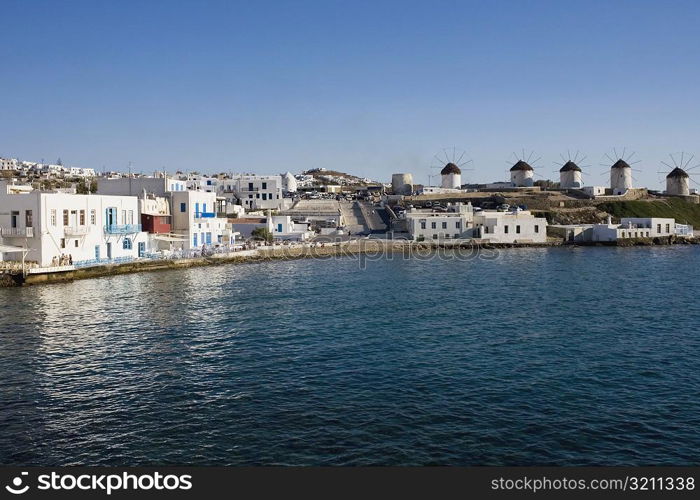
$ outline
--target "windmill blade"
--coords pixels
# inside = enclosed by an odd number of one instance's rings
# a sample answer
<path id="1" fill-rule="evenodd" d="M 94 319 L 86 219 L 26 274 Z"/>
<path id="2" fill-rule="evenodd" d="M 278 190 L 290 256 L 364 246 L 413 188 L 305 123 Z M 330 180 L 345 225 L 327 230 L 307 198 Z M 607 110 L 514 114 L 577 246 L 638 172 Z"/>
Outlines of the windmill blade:
<path id="1" fill-rule="evenodd" d="M 660 162 L 667 167 L 672 170 L 675 168 L 673 167 L 667 163 L 663 161 Z"/>
<path id="2" fill-rule="evenodd" d="M 535 160 L 532 162 L 527 161 L 529 162 L 527 163 L 535 164 L 540 160 L 541 160 L 542 157 L 541 156 L 539 157 Z"/>
<path id="3" fill-rule="evenodd" d="M 560 153 L 560 157 L 565 164 L 567 160 L 566 159 L 563 154 Z M 553 163 L 557 163 L 555 160 Z"/>
<path id="4" fill-rule="evenodd" d="M 691 163 L 695 156 L 696 155 L 691 155 L 691 156 L 683 166 L 682 168 L 684 169 Z"/>
<path id="5" fill-rule="evenodd" d="M 626 161 L 629 163 L 629 162 L 636 153 L 636 151 L 633 151 L 627 159 Z"/>
<path id="6" fill-rule="evenodd" d="M 457 161 L 456 163 L 459 164 L 459 163 L 462 159 L 466 153 L 466 151 L 463 151 L 460 157 Z"/>
<path id="7" fill-rule="evenodd" d="M 611 156 L 607 153 L 606 152 L 605 156 L 610 162 L 614 164 L 617 160 L 614 159 L 610 157 Z"/>

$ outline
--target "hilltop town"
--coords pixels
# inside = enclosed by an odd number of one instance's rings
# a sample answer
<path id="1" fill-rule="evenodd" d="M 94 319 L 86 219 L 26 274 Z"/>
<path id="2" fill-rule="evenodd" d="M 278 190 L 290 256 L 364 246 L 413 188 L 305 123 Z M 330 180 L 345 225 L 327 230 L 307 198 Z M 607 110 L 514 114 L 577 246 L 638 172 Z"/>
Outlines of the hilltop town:
<path id="1" fill-rule="evenodd" d="M 414 185 L 411 173 L 394 173 L 389 184 L 318 167 L 298 174 L 286 173 L 265 175 L 246 173 L 154 172 L 150 175 L 68 167 L 59 162 L 48 164 L 0 158 L 0 268 L 3 273 L 23 276 L 65 272 L 137 261 L 200 258 L 216 254 L 232 254 L 265 246 L 302 245 L 348 242 L 367 237 L 430 244 L 531 245 L 554 244 L 632 244 L 694 241 L 693 224 L 700 224 L 700 198 L 690 187 L 690 175 L 679 166 L 668 173 L 666 190 L 661 192 L 633 186 L 632 168 L 622 157 L 610 164 L 610 186 L 584 186 L 581 169 L 572 159 L 562 163 L 558 182 L 534 180 L 534 169 L 525 159 L 518 159 L 510 169 L 510 180 L 483 184 L 463 184 L 460 166 L 448 161 L 441 170 L 439 186 Z"/>

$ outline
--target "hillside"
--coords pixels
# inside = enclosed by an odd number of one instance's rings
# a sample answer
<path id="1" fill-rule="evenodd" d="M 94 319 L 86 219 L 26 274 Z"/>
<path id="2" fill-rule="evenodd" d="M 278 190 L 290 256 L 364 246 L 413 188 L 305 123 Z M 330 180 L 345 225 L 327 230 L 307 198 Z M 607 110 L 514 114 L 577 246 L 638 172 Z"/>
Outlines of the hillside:
<path id="1" fill-rule="evenodd" d="M 670 217 L 675 218 L 678 223 L 689 223 L 695 228 L 700 228 L 700 205 L 689 203 L 681 199 L 675 198 L 671 198 L 663 201 L 631 201 L 605 202 L 597 205 L 598 210 L 607 212 L 615 218 L 626 217 Z"/>

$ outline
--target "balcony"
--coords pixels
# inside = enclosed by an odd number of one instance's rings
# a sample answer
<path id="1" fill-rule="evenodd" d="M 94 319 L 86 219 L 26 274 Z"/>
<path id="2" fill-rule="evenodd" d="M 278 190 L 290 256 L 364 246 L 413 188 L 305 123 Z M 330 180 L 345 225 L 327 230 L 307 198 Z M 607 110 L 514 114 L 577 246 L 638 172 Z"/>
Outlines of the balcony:
<path id="1" fill-rule="evenodd" d="M 216 213 L 212 212 L 196 212 L 195 214 L 195 218 L 214 218 L 216 217 Z"/>
<path id="2" fill-rule="evenodd" d="M 104 226 L 104 234 L 114 234 L 119 235 L 132 234 L 137 233 L 142 231 L 142 227 L 141 224 L 129 224 L 125 225 L 110 225 Z"/>
<path id="3" fill-rule="evenodd" d="M 89 230 L 89 226 L 64 226 L 64 235 L 69 236 L 83 236 L 88 234 Z"/>
<path id="4" fill-rule="evenodd" d="M 18 237 L 34 237 L 33 227 L 20 228 L 14 227 L 6 228 L 8 227 L 0 228 L 0 235 L 5 238 Z"/>

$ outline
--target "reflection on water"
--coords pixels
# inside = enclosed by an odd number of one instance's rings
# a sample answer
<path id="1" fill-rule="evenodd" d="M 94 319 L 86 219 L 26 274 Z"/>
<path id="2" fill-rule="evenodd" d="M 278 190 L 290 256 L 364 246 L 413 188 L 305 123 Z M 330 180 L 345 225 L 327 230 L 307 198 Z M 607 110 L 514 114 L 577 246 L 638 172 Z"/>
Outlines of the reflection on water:
<path id="1" fill-rule="evenodd" d="M 20 289 L 1 289 L 0 412 L 0 464 L 104 464 L 694 464 L 700 457 L 700 341 L 696 333 L 698 287 L 691 281 L 700 263 L 700 249 L 681 247 L 656 248 L 514 249 L 496 260 L 452 261 L 395 258 L 368 263 L 364 271 L 354 259 L 278 262 L 137 274 Z"/>

